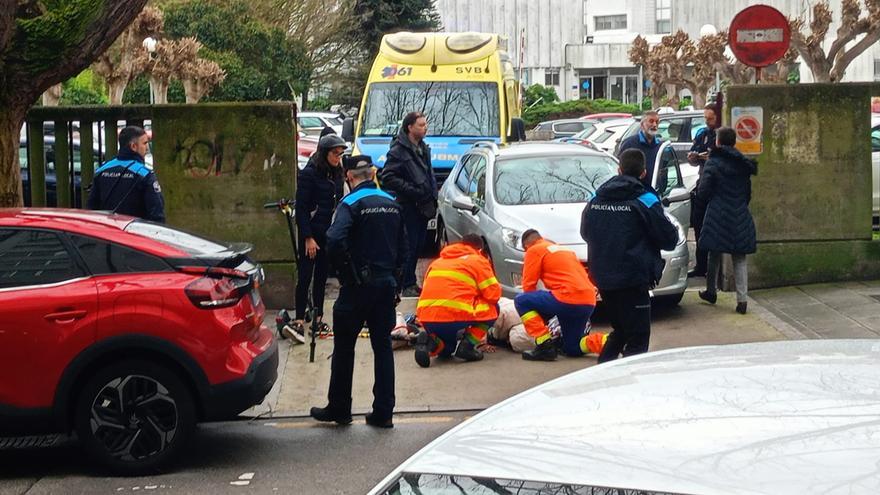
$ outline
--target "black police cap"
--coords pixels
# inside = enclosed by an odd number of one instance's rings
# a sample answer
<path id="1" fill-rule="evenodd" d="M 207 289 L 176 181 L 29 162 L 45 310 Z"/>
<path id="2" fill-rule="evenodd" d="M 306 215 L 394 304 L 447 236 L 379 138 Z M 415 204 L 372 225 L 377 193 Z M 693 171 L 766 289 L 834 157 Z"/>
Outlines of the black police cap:
<path id="1" fill-rule="evenodd" d="M 348 156 L 343 158 L 343 166 L 345 170 L 353 170 L 373 166 L 372 161 L 370 156 L 366 155 L 356 155 L 352 156 Z"/>

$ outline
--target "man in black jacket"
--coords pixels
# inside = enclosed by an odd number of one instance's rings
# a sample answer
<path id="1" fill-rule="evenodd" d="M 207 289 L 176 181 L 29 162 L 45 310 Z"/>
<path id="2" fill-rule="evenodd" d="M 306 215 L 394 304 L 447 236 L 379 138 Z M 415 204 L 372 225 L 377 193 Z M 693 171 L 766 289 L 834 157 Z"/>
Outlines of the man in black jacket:
<path id="1" fill-rule="evenodd" d="M 327 407 L 312 407 L 310 413 L 315 420 L 345 424 L 351 423 L 352 384 L 356 341 L 365 321 L 369 329 L 374 358 L 373 411 L 365 417 L 368 425 L 391 429 L 394 404 L 394 367 L 390 333 L 396 322 L 395 302 L 399 277 L 407 247 L 407 241 L 401 217 L 401 208 L 390 195 L 379 189 L 373 181 L 373 169 L 369 157 L 357 156 L 345 161 L 346 177 L 352 192 L 343 198 L 338 207 L 332 224 L 327 233 L 327 252 L 337 269 L 342 286 L 333 310 L 334 347 L 331 364 L 331 374 Z"/>
<path id="2" fill-rule="evenodd" d="M 619 158 L 627 149 L 636 149 L 642 151 L 645 159 L 646 173 L 641 179 L 644 186 L 650 186 L 657 154 L 663 141 L 659 135 L 659 114 L 654 111 L 647 111 L 643 114 L 640 124 L 639 131 L 634 135 L 622 141 L 619 148 Z"/>
<path id="3" fill-rule="evenodd" d="M 621 353 L 626 356 L 642 353 L 648 350 L 650 335 L 650 312 L 651 304 L 649 291 L 661 279 L 664 263 L 659 250 L 672 250 L 680 240 L 678 230 L 666 216 L 659 198 L 653 190 L 646 189 L 642 182 L 646 173 L 644 155 L 640 150 L 630 149 L 620 153 L 619 175 L 605 182 L 598 190 L 583 212 L 581 227 L 581 235 L 588 245 L 588 268 L 592 279 L 599 290 L 603 305 L 608 311 L 613 329 L 598 359 L 600 363 L 618 358 Z"/>
<path id="4" fill-rule="evenodd" d="M 418 297 L 420 293 L 416 277 L 416 267 L 419 254 L 424 245 L 429 220 L 435 217 L 437 210 L 437 183 L 431 163 L 430 149 L 423 141 L 428 129 L 426 117 L 420 112 L 411 112 L 404 117 L 399 134 L 392 143 L 384 166 L 380 172 L 382 187 L 392 193 L 402 208 L 402 216 L 406 229 L 409 242 L 409 249 L 403 274 L 403 296 Z"/>
<path id="5" fill-rule="evenodd" d="M 136 126 L 128 126 L 121 131 L 118 139 L 119 151 L 116 157 L 104 164 L 96 170 L 89 194 L 87 205 L 89 209 L 111 211 L 161 223 L 165 222 L 164 200 L 161 188 L 151 165 L 144 163 L 150 139 L 143 128 Z"/>

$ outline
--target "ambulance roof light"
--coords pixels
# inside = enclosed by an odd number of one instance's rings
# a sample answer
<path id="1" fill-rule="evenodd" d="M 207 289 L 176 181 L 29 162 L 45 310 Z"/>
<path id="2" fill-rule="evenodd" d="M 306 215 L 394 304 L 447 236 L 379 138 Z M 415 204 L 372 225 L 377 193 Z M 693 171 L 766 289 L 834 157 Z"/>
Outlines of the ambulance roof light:
<path id="1" fill-rule="evenodd" d="M 468 53 L 478 50 L 493 41 L 493 37 L 491 34 L 472 32 L 450 34 L 446 41 L 447 48 L 452 52 L 461 54 Z"/>
<path id="2" fill-rule="evenodd" d="M 385 37 L 386 43 L 393 49 L 401 53 L 412 54 L 419 52 L 426 44 L 427 40 L 425 35 L 421 33 L 403 32 L 399 32 Z"/>

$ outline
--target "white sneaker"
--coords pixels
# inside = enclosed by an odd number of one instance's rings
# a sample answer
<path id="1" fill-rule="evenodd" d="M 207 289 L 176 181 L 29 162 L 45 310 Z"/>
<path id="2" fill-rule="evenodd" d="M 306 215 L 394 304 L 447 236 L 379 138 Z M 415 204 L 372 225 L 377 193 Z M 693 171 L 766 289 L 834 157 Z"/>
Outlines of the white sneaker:
<path id="1" fill-rule="evenodd" d="M 290 339 L 294 345 L 299 344 L 304 344 L 306 340 L 304 334 L 300 333 L 293 327 L 289 325 L 285 325 L 282 329 L 282 333 L 286 338 Z"/>

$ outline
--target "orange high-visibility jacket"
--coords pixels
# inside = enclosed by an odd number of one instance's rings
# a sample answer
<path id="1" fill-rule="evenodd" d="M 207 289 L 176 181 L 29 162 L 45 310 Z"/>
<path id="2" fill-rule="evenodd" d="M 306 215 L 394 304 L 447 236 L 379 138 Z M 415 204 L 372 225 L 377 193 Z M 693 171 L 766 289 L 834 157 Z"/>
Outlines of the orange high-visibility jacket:
<path id="1" fill-rule="evenodd" d="M 557 300 L 563 303 L 582 305 L 587 304 L 596 306 L 596 288 L 589 279 L 586 269 L 573 251 L 563 248 L 548 240 L 542 239 L 529 248 L 525 255 L 522 280 L 522 287 L 524 292 L 536 291 L 539 280 L 543 281 L 544 285 L 553 295 Z"/>
<path id="2" fill-rule="evenodd" d="M 445 322 L 486 321 L 498 318 L 497 303 L 501 296 L 501 287 L 496 278 L 490 261 L 473 247 L 462 243 L 454 243 L 441 250 L 440 257 L 431 263 L 426 274 L 417 309 L 417 316 L 420 321 L 438 323 Z"/>

